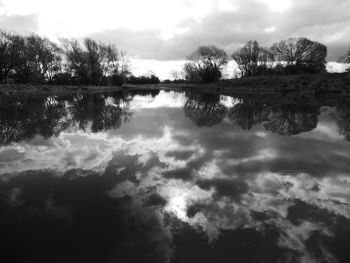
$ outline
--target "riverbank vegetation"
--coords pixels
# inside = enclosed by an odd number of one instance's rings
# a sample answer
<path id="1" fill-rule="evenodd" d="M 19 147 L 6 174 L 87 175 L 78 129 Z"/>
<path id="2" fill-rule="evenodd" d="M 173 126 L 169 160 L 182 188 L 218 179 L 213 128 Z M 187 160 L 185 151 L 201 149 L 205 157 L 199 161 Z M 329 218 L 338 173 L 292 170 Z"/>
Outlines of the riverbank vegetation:
<path id="1" fill-rule="evenodd" d="M 237 64 L 239 68 L 241 77 L 259 76 L 266 75 L 283 75 L 313 73 L 322 73 L 326 72 L 326 65 L 327 47 L 321 43 L 304 38 L 291 38 L 273 44 L 270 48 L 261 47 L 257 41 L 248 41 L 244 46 L 233 53 L 231 57 Z M 219 80 L 221 78 L 223 69 L 228 62 L 228 55 L 222 50 L 214 46 L 201 46 L 191 55 L 187 59 L 192 61 L 184 65 L 185 79 L 192 82 L 210 82 Z"/>
<path id="2" fill-rule="evenodd" d="M 125 51 L 121 51 L 114 45 L 96 41 L 87 37 L 81 42 L 75 40 L 61 39 L 59 44 L 53 42 L 48 39 L 35 34 L 24 36 L 7 32 L 0 30 L 0 83 L 69 85 L 118 86 L 124 83 L 135 84 L 157 84 L 161 82 L 154 73 L 137 77 L 131 74 L 130 61 Z M 174 72 L 173 81 L 168 80 L 164 83 L 180 84 L 187 83 L 210 83 L 218 81 L 223 77 L 223 73 L 230 59 L 234 60 L 237 64 L 241 77 L 280 75 L 291 75 L 315 73 L 326 73 L 326 66 L 327 47 L 321 43 L 304 38 L 291 38 L 274 43 L 271 47 L 261 47 L 257 41 L 249 41 L 242 47 L 238 49 L 228 56 L 224 50 L 212 45 L 198 47 L 194 52 L 187 57 L 182 72 Z M 345 63 L 350 63 L 350 49 L 340 60 Z"/>
<path id="3" fill-rule="evenodd" d="M 16 34 L 0 31 L 0 81 L 5 83 L 10 82 L 20 83 L 43 84 L 82 85 L 106 85 L 108 84 L 117 85 L 124 81 L 130 75 L 129 64 L 129 60 L 124 51 L 120 51 L 113 45 L 100 42 L 87 38 L 83 42 L 83 46 L 76 40 L 61 39 L 59 45 L 47 39 L 34 34 L 24 37 Z"/>

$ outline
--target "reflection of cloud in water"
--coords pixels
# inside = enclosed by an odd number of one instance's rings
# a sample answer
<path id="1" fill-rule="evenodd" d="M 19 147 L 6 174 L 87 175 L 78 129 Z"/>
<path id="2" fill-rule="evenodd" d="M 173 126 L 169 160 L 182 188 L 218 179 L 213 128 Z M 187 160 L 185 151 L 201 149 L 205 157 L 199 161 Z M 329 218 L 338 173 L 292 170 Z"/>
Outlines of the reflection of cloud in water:
<path id="1" fill-rule="evenodd" d="M 226 119 L 219 124 L 213 119 L 217 126 L 198 128 L 186 117 L 182 110 L 175 107 L 165 107 L 154 109 L 150 107 L 135 112 L 132 122 L 126 124 L 119 129 L 96 133 L 62 133 L 56 138 L 50 138 L 45 143 L 38 137 L 26 143 L 22 142 L 1 148 L 0 153 L 1 174 L 6 174 L 7 183 L 25 178 L 29 170 L 57 170 L 54 176 L 63 181 L 67 180 L 67 174 L 73 174 L 71 181 L 77 180 L 85 183 L 93 177 L 94 194 L 103 192 L 119 204 L 123 202 L 127 204 L 122 210 L 127 219 L 133 218 L 136 225 L 145 227 L 147 240 L 161 248 L 162 260 L 169 261 L 173 252 L 171 244 L 178 236 L 177 229 L 173 224 L 180 222 L 206 234 L 212 249 L 229 235 L 257 231 L 254 235 L 268 236 L 271 232 L 275 233 L 274 245 L 287 250 L 285 261 L 316 262 L 323 257 L 329 261 L 333 260 L 331 245 L 338 241 L 339 222 L 349 226 L 350 202 L 348 172 L 350 168 L 350 147 L 339 137 L 334 134 L 334 126 L 323 112 L 319 117 L 319 123 L 315 130 L 295 136 L 280 136 L 264 130 L 260 125 L 249 131 L 244 132 L 236 125 Z M 7 192 L 7 200 L 12 207 L 24 206 L 27 202 L 23 190 L 14 183 Z M 57 202 L 57 197 L 46 195 L 46 209 L 56 213 L 69 215 L 68 211 L 74 211 L 74 204 L 71 208 Z M 202 109 L 209 107 L 193 101 L 189 108 L 195 110 L 193 117 Z M 221 108 L 214 107 L 209 108 L 222 119 Z"/>
<path id="2" fill-rule="evenodd" d="M 183 103 L 184 105 L 185 98 L 184 94 L 178 93 L 169 93 L 161 92 L 158 96 L 154 97 L 140 96 L 135 96 L 132 101 L 130 105 L 130 107 L 134 110 L 140 110 L 150 108 L 159 108 L 163 107 L 176 108 L 182 107 Z"/>

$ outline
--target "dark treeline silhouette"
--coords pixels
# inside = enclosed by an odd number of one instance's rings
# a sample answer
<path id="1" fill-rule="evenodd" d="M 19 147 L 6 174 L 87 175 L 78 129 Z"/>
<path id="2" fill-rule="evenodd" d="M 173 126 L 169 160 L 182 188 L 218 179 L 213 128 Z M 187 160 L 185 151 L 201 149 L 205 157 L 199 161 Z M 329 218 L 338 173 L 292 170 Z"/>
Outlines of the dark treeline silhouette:
<path id="1" fill-rule="evenodd" d="M 133 75 L 127 78 L 127 82 L 131 84 L 156 84 L 160 83 L 160 81 L 158 77 L 154 74 L 153 73 L 148 76 L 138 76 L 140 77 L 133 76 Z"/>
<path id="2" fill-rule="evenodd" d="M 76 40 L 60 39 L 60 46 L 46 38 L 33 34 L 26 36 L 10 33 L 0 30 L 0 83 L 14 82 L 19 83 L 72 85 L 119 85 L 123 83 L 138 84 L 159 84 L 159 79 L 155 74 L 137 77 L 132 75 L 130 71 L 130 62 L 125 52 L 117 49 L 115 45 L 102 43 L 89 38 L 84 39 L 81 43 Z M 326 71 L 326 65 L 327 47 L 321 43 L 301 37 L 302 38 L 291 38 L 275 43 L 269 48 L 260 46 L 257 41 L 248 41 L 244 46 L 233 53 L 231 57 L 238 65 L 242 77 L 269 75 L 276 75 L 314 73 L 322 73 Z M 230 58 L 223 50 L 213 45 L 198 47 L 191 55 L 186 58 L 188 62 L 184 65 L 182 73 L 172 71 L 174 81 L 166 80 L 165 83 L 205 83 L 217 81 L 223 77 L 224 70 Z M 346 63 L 350 63 L 350 49 L 340 60 Z"/>
<path id="3" fill-rule="evenodd" d="M 136 77 L 131 75 L 129 59 L 124 51 L 119 51 L 114 45 L 102 43 L 89 38 L 84 39 L 82 44 L 76 40 L 60 39 L 60 46 L 46 38 L 33 34 L 26 36 L 10 33 L 0 30 L 0 83 L 6 83 L 10 82 L 21 83 L 44 84 L 75 85 L 120 85 L 125 82 L 136 84 L 155 84 L 160 82 L 156 75 Z"/>
<path id="4" fill-rule="evenodd" d="M 242 48 L 236 51 L 232 54 L 232 58 L 236 61 L 241 71 L 242 76 L 251 76 L 275 74 L 291 74 L 314 73 L 321 73 L 326 71 L 326 63 L 327 49 L 325 45 L 305 38 L 291 38 L 273 44 L 270 48 L 260 47 L 257 41 L 250 41 Z"/>
<path id="5" fill-rule="evenodd" d="M 65 39 L 61 40 L 63 53 L 67 61 L 65 71 L 63 77 L 68 76 L 73 84 L 77 84 L 108 85 L 106 84 L 120 85 L 126 78 L 130 74 L 129 69 L 129 62 L 125 52 L 119 51 L 115 46 L 110 44 L 98 43 L 92 39 L 86 38 L 83 42 L 83 46 L 80 45 L 78 41 Z"/>
<path id="6" fill-rule="evenodd" d="M 76 40 L 61 39 L 61 45 L 58 45 L 46 38 L 33 34 L 24 37 L 16 34 L 6 32 L 0 30 L 0 82 L 8 82 L 9 79 L 17 83 L 50 84 L 105 85 L 109 84 L 118 85 L 125 81 L 129 74 L 129 61 L 125 52 L 119 50 L 113 45 L 100 42 L 87 38 L 83 40 L 83 46 Z"/>
<path id="7" fill-rule="evenodd" d="M 244 46 L 233 53 L 231 57 L 238 65 L 242 77 L 256 76 L 261 75 L 275 75 L 312 73 L 322 73 L 326 71 L 326 65 L 327 47 L 321 43 L 304 38 L 290 38 L 273 44 L 270 48 L 262 47 L 255 41 L 248 41 Z M 201 46 L 192 54 L 186 59 L 190 61 L 184 65 L 185 79 L 190 82 L 195 82 L 199 83 L 216 81 L 222 78 L 223 70 L 228 62 L 228 56 L 223 50 L 211 45 L 212 46 Z"/>

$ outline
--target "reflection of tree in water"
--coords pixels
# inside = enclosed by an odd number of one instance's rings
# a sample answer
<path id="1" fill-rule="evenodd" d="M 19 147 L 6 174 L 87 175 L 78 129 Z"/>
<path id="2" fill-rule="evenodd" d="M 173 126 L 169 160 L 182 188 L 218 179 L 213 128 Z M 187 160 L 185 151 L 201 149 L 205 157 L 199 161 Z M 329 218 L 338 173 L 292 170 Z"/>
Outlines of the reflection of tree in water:
<path id="1" fill-rule="evenodd" d="M 130 110 L 129 103 L 130 98 L 126 97 L 122 94 L 111 95 L 95 94 L 85 94 L 83 95 L 77 95 L 73 97 L 55 97 L 37 98 L 9 101 L 4 101 L 0 103 L 0 145 L 6 145 L 11 143 L 30 139 L 37 135 L 47 138 L 54 136 L 58 136 L 62 131 L 69 128 L 86 130 L 88 127 L 93 132 L 98 132 L 105 129 L 115 128 L 119 128 L 123 122 L 128 122 L 132 114 Z"/>
<path id="2" fill-rule="evenodd" d="M 262 124 L 265 129 L 281 135 L 295 135 L 304 132 L 310 131 L 317 127 L 318 120 L 318 116 L 320 113 L 320 108 L 311 106 L 289 105 L 267 105 L 251 100 L 243 100 L 232 107 L 229 113 L 229 118 L 237 123 L 243 130 L 250 130 L 253 125 Z"/>
<path id="3" fill-rule="evenodd" d="M 335 116 L 336 121 L 338 129 L 339 134 L 345 136 L 346 141 L 350 141 L 350 106 L 348 105 L 340 105 L 342 106 L 337 106 Z"/>
<path id="4" fill-rule="evenodd" d="M 57 136 L 61 131 L 67 128 L 68 124 L 67 120 L 61 117 L 67 114 L 64 102 L 56 100 L 54 97 L 49 97 L 45 98 L 41 98 L 13 101 L 5 101 L 0 104 L 0 144 L 5 145 L 14 142 L 20 142 L 18 141 L 29 139 L 38 134 L 46 138 L 53 136 Z"/>
<path id="5" fill-rule="evenodd" d="M 225 118 L 226 112 L 226 108 L 220 101 L 220 95 L 202 94 L 189 94 L 187 101 L 184 106 L 185 116 L 189 118 L 199 127 L 208 126 L 206 127 L 211 127 L 215 125 L 220 123 Z"/>
<path id="6" fill-rule="evenodd" d="M 280 105 L 276 106 L 273 106 L 268 109 L 269 110 L 266 121 L 264 121 L 263 125 L 265 129 L 281 135 L 295 135 L 304 132 L 310 131 L 317 127 L 318 120 L 318 116 L 320 113 L 320 108 L 318 107 L 307 106 L 291 105 Z"/>
<path id="7" fill-rule="evenodd" d="M 107 97 L 102 94 L 98 94 L 92 95 L 87 94 L 75 97 L 70 103 L 69 110 L 71 117 L 72 125 L 79 129 L 86 130 L 91 123 L 90 127 L 92 132 L 98 132 L 107 129 L 114 128 L 119 129 L 123 122 L 128 122 L 132 114 L 129 107 L 129 99 L 125 97 L 121 94 L 118 94 L 113 96 Z"/>
<path id="8" fill-rule="evenodd" d="M 242 101 L 236 104 L 231 108 L 229 112 L 229 116 L 230 120 L 234 121 L 244 130 L 249 130 L 251 129 L 253 125 L 260 124 L 263 120 L 265 115 L 264 114 L 264 105 L 254 101 L 246 100 L 242 100 Z"/>
<path id="9" fill-rule="evenodd" d="M 137 95 L 142 96 L 152 96 L 150 97 L 154 98 L 159 95 L 160 91 L 159 89 L 157 90 L 146 90 L 138 89 L 140 90 L 136 89 L 138 90 L 130 90 L 128 93 L 133 97 Z"/>

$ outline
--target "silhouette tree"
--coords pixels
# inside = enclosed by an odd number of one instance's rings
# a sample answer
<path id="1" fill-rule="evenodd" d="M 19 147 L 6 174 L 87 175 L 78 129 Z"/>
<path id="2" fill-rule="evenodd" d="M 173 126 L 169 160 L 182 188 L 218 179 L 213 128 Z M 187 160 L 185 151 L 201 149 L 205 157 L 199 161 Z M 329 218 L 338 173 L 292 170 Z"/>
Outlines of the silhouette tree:
<path id="1" fill-rule="evenodd" d="M 307 106 L 289 105 L 278 105 L 265 109 L 269 112 L 266 112 L 267 116 L 266 121 L 262 122 L 265 129 L 281 135 L 295 135 L 304 132 L 310 131 L 316 128 L 318 121 L 318 116 L 320 113 L 320 108 L 318 107 Z"/>
<path id="2" fill-rule="evenodd" d="M 207 46 L 201 46 L 189 56 L 187 58 L 190 62 L 186 63 L 184 66 L 185 79 L 192 82 L 210 82 L 219 80 L 222 76 L 223 67 L 224 68 L 228 62 L 228 57 L 226 53 L 222 50 L 213 45 Z"/>
<path id="3" fill-rule="evenodd" d="M 339 62 L 346 63 L 350 63 L 350 48 L 349 46 L 348 50 L 347 50 L 345 55 L 339 58 Z M 350 72 L 350 68 L 349 66 L 346 70 L 346 71 Z"/>
<path id="4" fill-rule="evenodd" d="M 86 49 L 86 59 L 88 74 L 88 83 L 97 85 L 101 83 L 102 82 L 103 72 L 102 66 L 102 61 L 106 55 L 106 51 L 105 46 L 101 45 L 100 45 L 95 41 L 89 38 L 85 38 L 87 39 L 84 39 L 84 45 Z"/>
<path id="5" fill-rule="evenodd" d="M 0 83 L 5 82 L 6 83 L 10 73 L 15 70 L 15 68 L 20 66 L 25 63 L 24 52 L 24 38 L 18 35 L 13 34 L 0 30 Z"/>
<path id="6" fill-rule="evenodd" d="M 61 44 L 63 47 L 64 53 L 66 57 L 67 61 L 66 69 L 71 75 L 72 81 L 76 84 L 88 84 L 88 70 L 86 54 L 81 47 L 79 43 L 75 40 L 61 39 Z"/>
<path id="7" fill-rule="evenodd" d="M 61 41 L 67 60 L 67 68 L 68 72 L 71 72 L 74 82 L 78 84 L 94 84 L 92 85 L 108 84 L 108 78 L 112 84 L 119 85 L 123 82 L 130 73 L 129 69 L 130 63 L 124 51 L 119 52 L 117 48 L 113 45 L 107 45 L 103 43 L 98 43 L 91 39 L 88 38 L 84 40 L 84 48 L 82 48 L 78 42 L 73 40 L 62 39 Z"/>
<path id="8" fill-rule="evenodd" d="M 172 70 L 171 69 L 170 73 L 169 73 L 173 81 L 178 81 L 182 79 L 183 79 L 183 73 L 182 71 Z"/>
<path id="9" fill-rule="evenodd" d="M 258 41 L 248 41 L 243 47 L 234 52 L 231 56 L 237 63 L 241 71 L 242 76 L 250 76 L 262 74 L 268 70 L 268 63 L 273 61 L 273 55 L 271 51 L 265 48 L 259 46 Z"/>
<path id="10" fill-rule="evenodd" d="M 266 116 L 265 117 L 264 105 L 254 101 L 250 100 L 242 100 L 241 102 L 234 105 L 231 109 L 228 116 L 230 120 L 234 121 L 244 130 L 249 130 L 253 127 L 251 126 L 262 123 Z"/>
<path id="11" fill-rule="evenodd" d="M 226 115 L 226 108 L 220 101 L 220 95 L 200 94 L 189 94 L 186 102 L 184 108 L 185 116 L 189 118 L 199 127 L 211 127 L 222 122 Z"/>
<path id="12" fill-rule="evenodd" d="M 47 39 L 34 34 L 33 34 L 25 38 L 24 54 L 25 62 L 21 65 L 16 67 L 16 71 L 15 76 L 18 82 L 30 83 L 43 83 L 47 81 L 51 82 L 54 74 L 61 69 L 61 51 L 59 47 L 54 43 Z"/>
<path id="13" fill-rule="evenodd" d="M 104 76 L 110 76 L 111 80 L 112 85 L 120 85 L 125 82 L 130 75 L 131 75 L 130 66 L 130 61 L 125 51 L 121 51 L 119 52 L 117 48 L 113 45 L 110 45 L 106 46 L 106 53 L 107 51 L 106 61 L 103 63 L 104 67 Z"/>
<path id="14" fill-rule="evenodd" d="M 312 41 L 306 38 L 289 38 L 289 39 L 281 41 L 272 45 L 271 50 L 274 55 L 276 60 L 282 63 L 286 63 L 286 69 L 288 73 L 295 73 L 306 72 L 310 73 L 325 72 L 326 69 L 325 64 L 326 64 L 327 48 L 326 46 L 318 42 Z"/>

